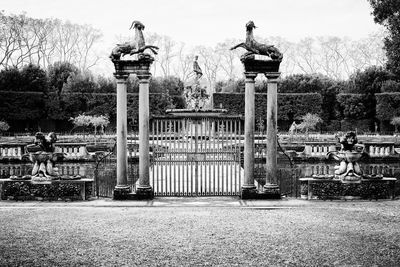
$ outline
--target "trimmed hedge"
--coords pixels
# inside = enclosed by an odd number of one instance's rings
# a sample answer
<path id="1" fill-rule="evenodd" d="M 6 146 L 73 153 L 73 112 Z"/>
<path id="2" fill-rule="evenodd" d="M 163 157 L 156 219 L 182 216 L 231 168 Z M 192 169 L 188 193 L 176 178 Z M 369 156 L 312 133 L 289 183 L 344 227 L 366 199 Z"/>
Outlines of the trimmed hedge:
<path id="1" fill-rule="evenodd" d="M 38 120 L 45 115 L 45 108 L 44 94 L 40 92 L 20 92 L 0 91 L 0 119 L 4 119 L 8 121 L 19 120 Z"/>
<path id="2" fill-rule="evenodd" d="M 278 120 L 289 120 L 298 119 L 302 116 L 308 113 L 321 114 L 322 98 L 320 94 L 316 93 L 300 93 L 292 94 L 280 93 L 278 96 Z M 243 93 L 214 93 L 213 102 L 213 106 L 216 108 L 222 108 L 227 109 L 229 114 L 239 114 L 244 115 L 245 100 Z M 265 117 L 267 110 L 267 94 L 263 93 L 256 93 L 255 100 L 256 118 Z"/>

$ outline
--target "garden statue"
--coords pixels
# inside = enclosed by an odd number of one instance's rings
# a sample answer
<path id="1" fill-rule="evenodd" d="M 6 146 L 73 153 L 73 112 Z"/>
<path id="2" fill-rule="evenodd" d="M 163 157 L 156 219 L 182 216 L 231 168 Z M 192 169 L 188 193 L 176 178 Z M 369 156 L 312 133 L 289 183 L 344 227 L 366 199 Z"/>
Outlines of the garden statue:
<path id="1" fill-rule="evenodd" d="M 146 49 L 150 49 L 154 54 L 157 54 L 158 46 L 148 45 L 145 44 L 145 41 L 142 30 L 143 31 L 145 27 L 141 22 L 137 21 L 133 21 L 131 26 L 130 29 L 134 28 L 135 30 L 135 34 L 134 41 L 132 42 L 126 42 L 122 44 L 117 44 L 117 46 L 113 49 L 111 54 L 110 57 L 112 60 L 120 60 L 122 55 L 123 56 L 127 54 L 131 55 L 138 54 L 140 55 L 138 56 L 145 56 L 144 52 Z"/>
<path id="2" fill-rule="evenodd" d="M 50 133 L 45 137 L 43 133 L 39 132 L 35 134 L 35 140 L 34 144 L 28 145 L 26 150 L 29 152 L 31 161 L 35 163 L 32 172 L 32 179 L 43 180 L 50 180 L 53 178 L 57 178 L 59 175 L 56 168 L 54 168 L 54 163 L 64 154 L 60 153 L 54 153 L 55 149 L 54 144 L 57 140 L 57 137 L 55 133 Z"/>
<path id="3" fill-rule="evenodd" d="M 351 181 L 356 182 L 360 181 L 364 176 L 360 166 L 357 161 L 362 157 L 363 153 L 363 147 L 357 145 L 358 141 L 355 132 L 349 132 L 344 135 L 339 137 L 338 137 L 341 147 L 341 151 L 334 151 L 328 152 L 327 157 L 328 159 L 332 159 L 340 161 L 340 165 L 335 167 L 335 178 L 341 179 L 344 182 L 349 182 Z"/>
<path id="4" fill-rule="evenodd" d="M 197 81 L 198 80 L 202 77 L 202 74 L 203 76 L 202 70 L 199 65 L 197 59 L 198 61 L 198 57 L 196 54 L 195 59 L 193 63 L 193 72 L 195 73 Z"/>
<path id="5" fill-rule="evenodd" d="M 206 101 L 209 97 L 205 88 L 200 85 L 200 78 L 203 76 L 202 71 L 197 61 L 199 56 L 195 56 L 195 58 L 193 64 L 193 72 L 195 76 L 193 80 L 192 84 L 186 87 L 184 95 L 187 103 L 188 107 L 193 109 L 197 111 L 203 108 L 205 104 Z"/>
<path id="6" fill-rule="evenodd" d="M 246 25 L 246 39 L 244 43 L 242 43 L 238 44 L 231 48 L 231 50 L 241 47 L 247 50 L 248 52 L 244 54 L 241 58 L 244 59 L 252 57 L 254 55 L 264 55 L 270 57 L 273 61 L 277 61 L 281 62 L 283 57 L 282 53 L 273 45 L 269 45 L 260 43 L 255 40 L 253 34 L 253 29 L 256 28 L 256 27 L 253 21 L 249 21 Z"/>

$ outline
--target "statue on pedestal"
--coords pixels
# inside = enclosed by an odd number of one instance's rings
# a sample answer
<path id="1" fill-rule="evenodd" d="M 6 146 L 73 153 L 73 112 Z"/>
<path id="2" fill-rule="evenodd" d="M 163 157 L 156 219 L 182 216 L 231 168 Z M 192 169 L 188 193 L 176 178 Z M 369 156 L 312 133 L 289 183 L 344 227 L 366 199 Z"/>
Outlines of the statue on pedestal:
<path id="1" fill-rule="evenodd" d="M 210 97 L 207 93 L 206 88 L 203 88 L 200 84 L 200 79 L 203 75 L 202 70 L 199 65 L 197 59 L 198 61 L 198 57 L 196 54 L 193 64 L 193 72 L 195 76 L 194 75 L 193 81 L 191 84 L 186 87 L 184 95 L 187 103 L 188 107 L 193 109 L 197 111 L 203 108 L 206 103 L 206 100 Z"/>
<path id="2" fill-rule="evenodd" d="M 264 55 L 270 57 L 272 60 L 281 62 L 283 58 L 283 56 L 281 52 L 273 45 L 269 45 L 260 43 L 255 40 L 253 34 L 253 29 L 256 28 L 256 27 L 253 21 L 249 21 L 246 25 L 246 38 L 245 42 L 241 43 L 238 44 L 231 48 L 231 50 L 241 47 L 247 50 L 248 52 L 241 56 L 242 60 L 249 58 L 253 58 L 255 54 L 258 55 Z"/>
<path id="3" fill-rule="evenodd" d="M 55 153 L 55 148 L 54 144 L 57 140 L 56 134 L 52 132 L 45 136 L 43 133 L 39 132 L 35 134 L 35 140 L 34 144 L 28 145 L 26 150 L 29 152 L 31 161 L 35 163 L 32 172 L 32 180 L 38 179 L 39 180 L 50 180 L 59 176 L 56 168 L 53 167 L 58 158 L 62 157 L 62 153 Z"/>
<path id="4" fill-rule="evenodd" d="M 335 178 L 341 179 L 344 182 L 356 181 L 360 181 L 363 176 L 363 173 L 357 161 L 362 157 L 363 151 L 362 146 L 360 149 L 356 149 L 356 145 L 358 142 L 355 132 L 349 132 L 344 135 L 338 138 L 341 145 L 341 150 L 328 152 L 327 157 L 341 162 L 339 165 L 335 167 Z"/>
<path id="5" fill-rule="evenodd" d="M 120 60 L 122 55 L 123 56 L 127 54 L 131 55 L 138 54 L 139 54 L 139 57 L 143 54 L 146 49 L 150 49 L 154 54 L 157 54 L 158 46 L 148 45 L 145 44 L 145 41 L 142 30 L 143 31 L 145 27 L 141 22 L 137 21 L 133 21 L 131 26 L 130 29 L 134 28 L 135 30 L 135 34 L 134 41 L 132 42 L 126 42 L 122 44 L 117 44 L 117 46 L 113 49 L 111 54 L 110 57 L 112 60 Z"/>

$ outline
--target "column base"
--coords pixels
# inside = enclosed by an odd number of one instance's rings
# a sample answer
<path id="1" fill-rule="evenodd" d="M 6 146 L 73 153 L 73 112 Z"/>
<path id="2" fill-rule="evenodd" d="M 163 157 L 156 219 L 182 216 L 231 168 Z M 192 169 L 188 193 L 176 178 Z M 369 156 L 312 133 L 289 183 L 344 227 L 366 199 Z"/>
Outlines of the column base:
<path id="1" fill-rule="evenodd" d="M 241 199 L 256 199 L 258 194 L 257 190 L 255 186 L 242 186 L 241 195 Z"/>
<path id="2" fill-rule="evenodd" d="M 268 183 L 264 185 L 262 194 L 263 194 L 265 198 L 272 199 L 281 199 L 280 190 L 279 186 L 276 184 L 274 184 Z"/>
<path id="3" fill-rule="evenodd" d="M 154 197 L 154 192 L 151 186 L 147 186 L 149 187 L 137 187 L 136 190 L 135 198 L 138 199 L 153 199 Z"/>
<path id="4" fill-rule="evenodd" d="M 131 192 L 131 188 L 128 186 L 116 186 L 114 190 L 113 197 L 114 200 L 125 200 L 129 199 L 129 195 Z"/>

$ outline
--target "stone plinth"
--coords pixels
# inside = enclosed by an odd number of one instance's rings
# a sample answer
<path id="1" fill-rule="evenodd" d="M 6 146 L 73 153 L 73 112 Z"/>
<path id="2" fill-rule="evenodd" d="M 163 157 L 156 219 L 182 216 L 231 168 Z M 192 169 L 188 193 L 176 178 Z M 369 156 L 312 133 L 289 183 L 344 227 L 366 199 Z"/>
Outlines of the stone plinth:
<path id="1" fill-rule="evenodd" d="M 245 68 L 245 71 L 248 72 L 262 73 L 262 74 L 266 73 L 275 72 L 279 72 L 280 63 L 282 63 L 280 61 L 270 60 L 264 60 L 256 59 L 254 55 L 244 58 L 241 59 L 241 60 Z"/>

